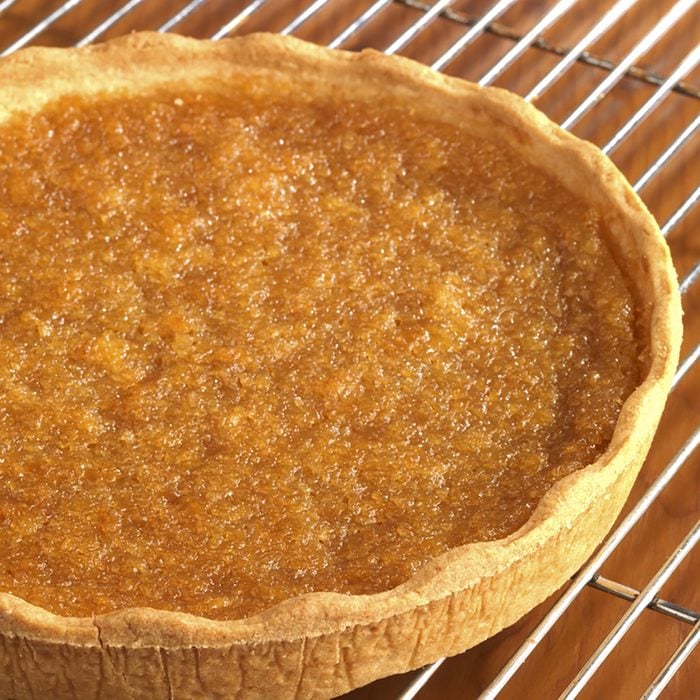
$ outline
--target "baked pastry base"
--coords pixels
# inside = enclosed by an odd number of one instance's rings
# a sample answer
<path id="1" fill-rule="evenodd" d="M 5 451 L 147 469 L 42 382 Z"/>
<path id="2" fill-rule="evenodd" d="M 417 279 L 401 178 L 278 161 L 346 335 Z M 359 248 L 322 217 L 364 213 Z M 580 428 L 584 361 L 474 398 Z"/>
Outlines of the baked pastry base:
<path id="1" fill-rule="evenodd" d="M 647 452 L 669 388 L 680 345 L 680 303 L 670 256 L 654 221 L 615 167 L 595 148 L 562 131 L 520 99 L 501 90 L 480 88 L 435 73 L 408 60 L 367 52 L 360 54 L 333 52 L 293 39 L 262 35 L 211 43 L 153 34 L 137 34 L 102 45 L 79 50 L 28 49 L 0 62 L 0 123 L 24 111 L 35 111 L 58 96 L 120 94 L 186 82 L 191 85 L 245 72 L 257 81 L 272 76 L 309 92 L 330 90 L 354 99 L 386 99 L 461 127 L 516 145 L 524 160 L 536 163 L 606 216 L 612 250 L 634 294 L 648 345 L 647 376 L 623 407 L 610 446 L 594 464 L 561 480 L 546 494 L 527 524 L 504 540 L 462 546 L 438 557 L 405 583 L 390 591 L 366 596 L 314 593 L 294 598 L 247 619 L 219 622 L 180 613 L 134 608 L 92 618 L 61 618 L 9 594 L 0 594 L 0 697 L 229 697 L 330 697 L 382 676 L 415 668 L 442 656 L 457 654 L 510 625 L 548 596 L 579 568 L 614 522 Z"/>

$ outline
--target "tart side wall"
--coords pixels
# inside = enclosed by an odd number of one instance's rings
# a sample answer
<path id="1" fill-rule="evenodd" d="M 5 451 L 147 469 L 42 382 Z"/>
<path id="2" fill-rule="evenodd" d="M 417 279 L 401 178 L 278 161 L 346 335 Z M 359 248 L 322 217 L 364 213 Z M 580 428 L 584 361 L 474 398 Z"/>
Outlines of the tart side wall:
<path id="1" fill-rule="evenodd" d="M 612 525 L 642 464 L 641 456 L 620 469 L 605 498 L 599 499 L 568 528 L 560 528 L 556 536 L 507 568 L 454 595 L 374 623 L 357 625 L 335 633 L 306 639 L 213 647 L 128 648 L 121 646 L 60 644 L 29 639 L 6 632 L 0 633 L 0 698 L 21 700 L 44 697 L 77 700 L 97 697 L 138 699 L 228 697 L 238 694 L 246 698 L 329 698 L 384 676 L 417 668 L 444 656 L 454 655 L 481 642 L 514 622 L 552 593 L 579 568 Z"/>

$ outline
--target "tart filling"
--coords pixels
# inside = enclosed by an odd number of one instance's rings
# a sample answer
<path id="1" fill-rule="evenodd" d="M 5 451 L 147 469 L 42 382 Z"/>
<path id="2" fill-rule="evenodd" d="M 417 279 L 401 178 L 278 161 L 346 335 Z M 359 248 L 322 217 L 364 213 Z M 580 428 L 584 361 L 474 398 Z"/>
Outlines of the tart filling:
<path id="1" fill-rule="evenodd" d="M 0 283 L 0 394 L 0 589 L 62 615 L 87 616 L 129 607 L 150 607 L 224 619 L 244 617 L 304 592 L 376 593 L 401 584 L 433 557 L 466 543 L 503 538 L 523 525 L 551 484 L 598 459 L 610 442 L 622 404 L 642 379 L 645 343 L 638 338 L 635 301 L 609 247 L 610 232 L 603 213 L 520 156 L 514 146 L 381 102 L 293 94 L 284 85 L 241 78 L 194 89 L 153 88 L 138 96 L 62 97 L 34 115 L 4 123 L 0 135 Z"/>

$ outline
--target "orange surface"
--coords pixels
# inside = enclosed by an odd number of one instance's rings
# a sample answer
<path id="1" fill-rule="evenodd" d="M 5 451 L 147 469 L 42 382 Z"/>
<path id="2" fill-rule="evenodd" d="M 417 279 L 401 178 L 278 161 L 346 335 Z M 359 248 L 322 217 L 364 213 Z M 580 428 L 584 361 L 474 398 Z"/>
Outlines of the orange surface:
<path id="1" fill-rule="evenodd" d="M 401 583 L 431 557 L 463 543 L 503 537 L 522 525 L 544 491 L 557 479 L 593 461 L 608 444 L 619 408 L 638 380 L 632 301 L 603 241 L 600 218 L 505 147 L 414 116 L 410 125 L 399 110 L 358 104 L 302 103 L 241 83 L 218 95 L 182 92 L 88 105 L 65 101 L 0 132 L 0 236 L 13 244 L 3 254 L 0 388 L 8 398 L 0 418 L 0 515 L 6 526 L 0 545 L 0 587 L 60 613 L 83 616 L 135 605 L 174 609 L 220 618 L 241 617 L 307 590 L 375 593 Z"/>

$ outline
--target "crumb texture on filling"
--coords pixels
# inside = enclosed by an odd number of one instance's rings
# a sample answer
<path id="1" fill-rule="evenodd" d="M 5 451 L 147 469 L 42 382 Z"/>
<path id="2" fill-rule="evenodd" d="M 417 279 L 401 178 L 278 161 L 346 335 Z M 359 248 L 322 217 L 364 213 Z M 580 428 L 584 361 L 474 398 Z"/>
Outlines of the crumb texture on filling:
<path id="1" fill-rule="evenodd" d="M 392 106 L 302 99 L 242 83 L 231 88 L 95 100 L 65 99 L 0 130 L 0 587 L 57 613 L 83 616 L 135 605 L 174 609 L 221 619 L 248 615 L 295 594 L 319 589 L 368 594 L 398 585 L 432 557 L 463 543 L 503 537 L 521 526 L 551 483 L 596 459 L 610 440 L 619 409 L 639 379 L 632 299 L 603 239 L 601 218 L 510 149 Z"/>

